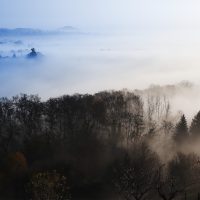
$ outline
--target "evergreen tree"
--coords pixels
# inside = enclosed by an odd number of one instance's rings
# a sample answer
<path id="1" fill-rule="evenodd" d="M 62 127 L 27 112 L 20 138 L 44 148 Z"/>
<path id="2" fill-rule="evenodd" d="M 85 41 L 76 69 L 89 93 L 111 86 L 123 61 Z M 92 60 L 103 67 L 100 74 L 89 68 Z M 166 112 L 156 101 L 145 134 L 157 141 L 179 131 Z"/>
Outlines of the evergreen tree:
<path id="1" fill-rule="evenodd" d="M 182 115 L 181 119 L 180 120 L 176 126 L 175 133 L 175 140 L 178 142 L 180 142 L 184 140 L 188 135 L 188 129 L 187 122 L 185 116 L 186 115 Z"/>
<path id="2" fill-rule="evenodd" d="M 192 121 L 190 128 L 190 132 L 192 135 L 193 136 L 200 136 L 200 110 L 195 116 Z"/>

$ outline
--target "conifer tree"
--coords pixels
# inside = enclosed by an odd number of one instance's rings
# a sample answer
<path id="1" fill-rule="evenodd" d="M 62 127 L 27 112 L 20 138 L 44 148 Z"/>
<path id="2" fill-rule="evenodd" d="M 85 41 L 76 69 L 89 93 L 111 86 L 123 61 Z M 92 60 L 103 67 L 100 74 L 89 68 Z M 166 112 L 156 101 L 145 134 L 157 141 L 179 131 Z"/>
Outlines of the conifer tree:
<path id="1" fill-rule="evenodd" d="M 191 124 L 190 128 L 190 132 L 192 135 L 193 136 L 200 136 L 200 110 L 194 117 Z"/>
<path id="2" fill-rule="evenodd" d="M 187 139 L 188 133 L 188 129 L 187 122 L 185 116 L 186 115 L 182 115 L 181 119 L 180 120 L 176 126 L 175 131 L 175 141 L 180 142 L 182 142 L 186 137 Z"/>

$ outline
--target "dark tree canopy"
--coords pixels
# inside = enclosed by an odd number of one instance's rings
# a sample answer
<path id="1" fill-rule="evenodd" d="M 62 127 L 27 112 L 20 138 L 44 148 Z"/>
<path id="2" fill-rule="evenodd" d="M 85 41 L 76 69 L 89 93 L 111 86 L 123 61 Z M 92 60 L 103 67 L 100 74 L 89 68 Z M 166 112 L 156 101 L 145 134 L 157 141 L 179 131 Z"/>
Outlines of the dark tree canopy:
<path id="1" fill-rule="evenodd" d="M 154 190 L 157 184 L 157 173 L 160 166 L 160 163 L 157 155 L 149 149 L 149 147 L 144 143 L 135 143 L 133 148 L 130 152 L 130 154 L 125 157 L 122 161 L 117 164 L 116 164 L 114 176 L 113 180 L 114 184 L 114 185 L 119 193 L 124 199 L 129 200 L 145 200 L 150 193 Z"/>
<path id="2" fill-rule="evenodd" d="M 194 168 L 198 167 L 199 160 L 194 157 L 186 157 L 180 154 L 171 161 L 166 161 L 166 158 L 162 156 L 164 150 L 159 139 L 155 142 L 156 134 L 150 136 L 149 128 L 145 113 L 145 107 L 140 97 L 133 92 L 123 91 L 104 91 L 93 95 L 85 94 L 66 95 L 58 98 L 51 98 L 47 101 L 43 101 L 36 95 L 30 95 L 22 94 L 9 99 L 7 98 L 0 98 L 0 199 L 47 199 L 64 198 L 63 194 L 73 194 L 69 197 L 76 200 L 85 199 L 118 199 L 119 195 L 128 200 L 139 200 L 158 199 L 158 196 L 163 199 L 172 200 L 184 191 L 190 181 L 187 177 L 194 177 L 198 179 L 200 175 L 199 171 Z M 187 121 L 183 115 L 176 127 L 175 134 L 177 148 L 185 143 L 181 143 L 188 135 Z M 155 130 L 160 134 L 173 130 L 174 122 L 166 121 L 159 121 L 162 123 L 155 123 Z M 193 127 L 197 127 L 199 116 L 195 116 L 190 130 L 197 130 Z M 164 171 L 159 170 L 163 163 L 168 166 Z M 67 187 L 60 185 L 64 183 L 65 177 L 67 181 Z M 159 99 L 158 108 L 162 105 Z M 27 192 L 27 185 L 31 191 Z M 172 152 L 164 152 L 165 155 Z M 158 132 L 162 129 L 166 130 Z M 46 191 L 45 195 L 42 191 Z"/>

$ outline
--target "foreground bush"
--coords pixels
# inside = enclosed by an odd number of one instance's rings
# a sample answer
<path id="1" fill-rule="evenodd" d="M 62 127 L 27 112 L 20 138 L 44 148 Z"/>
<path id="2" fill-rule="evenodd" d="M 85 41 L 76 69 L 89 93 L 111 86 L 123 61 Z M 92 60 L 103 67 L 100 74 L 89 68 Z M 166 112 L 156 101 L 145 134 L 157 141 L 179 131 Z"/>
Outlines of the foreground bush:
<path id="1" fill-rule="evenodd" d="M 69 188 L 67 185 L 67 182 L 66 177 L 60 174 L 55 171 L 51 172 L 46 172 L 34 174 L 31 179 L 29 184 L 28 185 L 28 192 L 32 200 L 66 200 L 70 199 Z"/>

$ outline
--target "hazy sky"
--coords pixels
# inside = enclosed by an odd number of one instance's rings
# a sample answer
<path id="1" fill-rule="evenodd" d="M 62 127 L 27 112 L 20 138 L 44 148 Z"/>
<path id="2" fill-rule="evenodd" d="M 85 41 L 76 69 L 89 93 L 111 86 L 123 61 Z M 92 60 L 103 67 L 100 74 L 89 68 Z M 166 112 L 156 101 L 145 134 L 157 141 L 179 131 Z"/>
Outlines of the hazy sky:
<path id="1" fill-rule="evenodd" d="M 0 41 L 8 41 L 8 43 L 0 45 L 0 55 L 9 55 L 13 49 L 17 52 L 26 50 L 34 47 L 44 55 L 45 59 L 40 63 L 30 63 L 26 61 L 20 62 L 10 61 L 4 60 L 0 62 L 0 96 L 6 96 L 10 97 L 19 93 L 38 94 L 44 99 L 59 96 L 64 94 L 85 93 L 92 93 L 109 89 L 120 89 L 127 88 L 132 90 L 137 88 L 141 89 L 146 88 L 151 84 L 173 84 L 185 80 L 200 84 L 199 73 L 200 75 L 200 59 L 199 55 L 200 49 L 200 0 L 0 0 L 0 27 L 6 27 L 10 28 L 21 27 L 28 27 L 48 29 L 57 28 L 64 26 L 74 26 L 86 32 L 113 31 L 119 32 L 119 34 L 87 34 L 61 37 L 29 37 L 31 38 L 21 37 L 22 45 L 11 44 L 10 39 L 0 38 Z M 199 92 L 200 88 L 199 86 L 193 91 L 185 94 L 182 90 L 172 101 L 172 110 L 183 110 L 188 116 L 192 116 L 199 108 L 200 97 Z M 18 36 L 12 40 L 19 40 Z M 120 34 L 120 31 L 125 32 L 125 34 Z"/>
<path id="2" fill-rule="evenodd" d="M 60 27 L 66 25 L 76 26 L 85 29 L 96 30 L 110 27 L 112 29 L 136 29 L 140 27 L 143 28 L 188 28 L 197 29 L 200 25 L 200 11 L 199 13 L 200 5 L 200 0 L 0 0 L 0 27 L 44 27 L 49 28 Z"/>
<path id="3" fill-rule="evenodd" d="M 185 80 L 200 84 L 199 73 L 200 75 L 200 1 L 198 0 L 0 0 L 0 27 L 6 27 L 10 28 L 23 27 L 43 28 L 48 29 L 71 25 L 87 32 L 94 31 L 127 31 L 128 34 L 88 34 L 59 37 L 31 37 L 13 38 L 13 40 L 21 39 L 23 44 L 19 45 L 12 44 L 11 38 L 6 40 L 0 37 L 0 41 L 8 43 L 0 45 L 0 55 L 6 56 L 15 50 L 15 52 L 27 52 L 27 49 L 34 47 L 45 56 L 44 61 L 39 64 L 30 64 L 26 61 L 22 64 L 11 60 L 11 66 L 3 60 L 0 64 L 0 96 L 12 96 L 20 93 L 39 94 L 42 98 L 46 98 L 58 96 L 65 94 L 82 93 L 91 93 L 109 89 L 120 89 L 124 88 L 133 89 L 137 88 L 142 89 L 147 87 L 151 84 L 173 84 Z M 192 104 L 195 111 L 199 108 L 200 95 L 197 99 L 195 90 L 195 96 L 195 100 Z M 192 100 L 188 99 L 184 104 L 183 108 L 190 108 Z"/>

